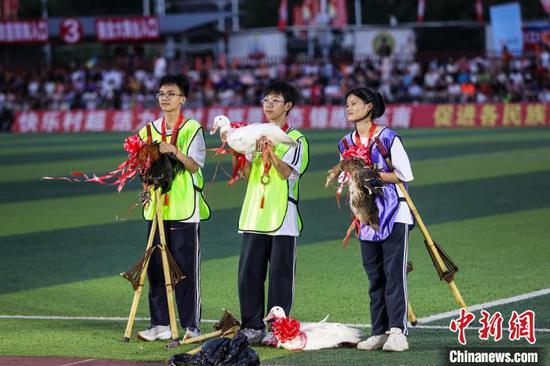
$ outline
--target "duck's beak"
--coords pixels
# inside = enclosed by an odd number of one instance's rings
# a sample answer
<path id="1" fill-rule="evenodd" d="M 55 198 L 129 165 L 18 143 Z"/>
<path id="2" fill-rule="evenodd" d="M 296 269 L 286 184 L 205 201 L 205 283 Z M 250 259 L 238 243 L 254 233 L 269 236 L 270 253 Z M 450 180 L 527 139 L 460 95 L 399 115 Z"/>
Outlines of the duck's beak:
<path id="1" fill-rule="evenodd" d="M 274 311 L 270 311 L 270 312 L 263 320 L 263 321 L 267 321 L 274 320 L 276 318 L 273 312 Z"/>
<path id="2" fill-rule="evenodd" d="M 210 135 L 212 135 L 216 133 L 219 127 L 216 125 L 214 125 L 210 130 Z"/>

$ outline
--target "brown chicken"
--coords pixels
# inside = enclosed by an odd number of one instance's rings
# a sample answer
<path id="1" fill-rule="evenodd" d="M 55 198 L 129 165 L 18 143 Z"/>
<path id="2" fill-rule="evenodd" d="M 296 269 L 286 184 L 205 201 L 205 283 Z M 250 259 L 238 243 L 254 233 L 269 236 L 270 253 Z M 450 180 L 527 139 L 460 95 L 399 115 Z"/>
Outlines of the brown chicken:
<path id="1" fill-rule="evenodd" d="M 184 169 L 184 165 L 171 154 L 161 154 L 159 150 L 159 143 L 145 144 L 138 153 L 138 159 L 143 162 L 150 158 L 150 168 L 141 174 L 142 181 L 147 185 L 152 185 L 158 188 L 159 186 L 162 190 L 162 195 L 170 191 L 172 182 L 176 174 L 177 174 Z"/>
<path id="2" fill-rule="evenodd" d="M 349 202 L 352 212 L 359 221 L 372 227 L 373 229 L 378 230 L 379 226 L 379 211 L 375 201 L 376 196 L 383 196 L 383 182 L 379 179 L 378 172 L 374 169 L 366 164 L 364 160 L 360 158 L 354 157 L 354 158 L 342 160 L 328 172 L 325 187 L 327 187 L 333 183 L 338 181 L 343 172 L 345 176 L 343 184 L 349 186 L 349 193 L 350 197 Z M 374 185 L 370 183 L 375 181 L 379 184 Z"/>

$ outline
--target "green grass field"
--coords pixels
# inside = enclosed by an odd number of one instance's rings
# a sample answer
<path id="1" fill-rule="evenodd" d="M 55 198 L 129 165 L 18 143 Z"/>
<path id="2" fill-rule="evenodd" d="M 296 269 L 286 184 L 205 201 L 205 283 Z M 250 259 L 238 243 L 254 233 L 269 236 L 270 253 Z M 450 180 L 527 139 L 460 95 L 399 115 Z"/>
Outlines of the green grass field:
<path id="1" fill-rule="evenodd" d="M 126 158 L 122 146 L 125 134 L 69 134 L 65 135 L 0 135 L 0 261 L 0 355 L 61 356 L 161 361 L 173 354 L 187 351 L 191 346 L 165 351 L 161 342 L 121 342 L 126 324 L 124 319 L 96 319 L 128 316 L 133 294 L 132 287 L 117 274 L 128 269 L 141 256 L 145 243 L 145 227 L 138 207 L 124 220 L 120 220 L 137 200 L 138 184 L 134 181 L 119 195 L 113 187 L 40 180 L 41 176 L 66 176 L 74 170 L 100 174 L 111 170 Z M 461 268 L 455 282 L 469 306 L 550 288 L 550 240 L 548 228 L 550 220 L 550 129 L 468 129 L 438 130 L 421 129 L 400 131 L 412 162 L 415 179 L 409 191 L 432 235 Z M 348 249 L 341 249 L 341 241 L 349 224 L 349 213 L 337 209 L 333 190 L 323 188 L 326 171 L 337 162 L 336 143 L 345 131 L 304 131 L 310 142 L 311 164 L 301 184 L 301 212 L 306 226 L 299 241 L 296 292 L 293 316 L 302 321 L 317 321 L 330 313 L 330 321 L 366 325 L 370 322 L 367 279 L 363 270 L 357 241 L 352 240 Z M 223 307 L 238 315 L 237 269 L 240 240 L 236 227 L 244 192 L 244 181 L 227 188 L 225 177 L 218 173 L 217 181 L 207 184 L 207 198 L 213 211 L 212 219 L 201 224 L 203 319 L 219 319 Z M 445 347 L 458 346 L 456 334 L 438 327 L 449 325 L 449 319 L 441 319 L 412 330 L 409 338 L 411 349 L 407 354 L 370 353 L 351 349 L 339 349 L 294 353 L 278 349 L 256 348 L 263 363 L 291 365 L 439 364 L 443 362 Z M 409 276 L 409 297 L 417 316 L 421 318 L 455 309 L 456 305 L 446 284 L 439 281 L 419 231 L 411 232 L 409 256 L 416 268 Z M 548 347 L 550 343 L 550 298 L 549 294 L 488 309 L 502 312 L 506 323 L 512 311 L 536 310 L 537 346 Z M 483 346 L 496 344 L 479 340 L 473 330 L 468 332 L 468 345 Z M 215 160 L 209 156 L 204 174 L 210 180 L 214 172 Z M 140 318 L 149 316 L 145 291 L 138 312 Z M 502 340 L 495 345 L 527 346 L 527 342 Z M 134 332 L 149 325 L 145 319 L 136 322 Z M 208 136 L 209 147 L 217 146 L 218 141 Z M 20 319 L 14 315 L 33 316 L 39 319 Z M 204 322 L 202 329 L 207 331 L 212 325 Z M 49 315 L 70 319 L 46 319 Z"/>

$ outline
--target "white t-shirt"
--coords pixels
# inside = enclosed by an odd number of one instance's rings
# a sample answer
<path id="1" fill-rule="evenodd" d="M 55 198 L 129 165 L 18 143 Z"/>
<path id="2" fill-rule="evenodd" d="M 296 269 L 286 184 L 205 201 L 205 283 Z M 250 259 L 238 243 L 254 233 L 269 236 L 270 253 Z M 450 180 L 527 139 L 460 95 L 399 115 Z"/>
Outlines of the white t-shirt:
<path id="1" fill-rule="evenodd" d="M 402 182 L 411 182 L 414 178 L 409 159 L 400 138 L 396 137 L 393 141 L 390 152 L 392 163 L 395 169 L 394 172 Z M 395 222 L 404 223 L 411 225 L 413 224 L 413 220 L 411 212 L 406 202 L 399 202 L 398 209 L 396 215 Z M 400 189 L 396 187 L 397 191 L 398 197 L 404 197 Z M 366 145 L 368 137 L 361 137 L 361 142 Z M 381 129 L 374 134 L 373 139 L 377 137 L 383 129 Z M 353 136 L 354 140 L 355 136 Z"/>
<path id="2" fill-rule="evenodd" d="M 200 168 L 204 167 L 206 152 L 204 136 L 201 128 L 196 134 L 191 143 L 188 152 L 187 156 L 195 161 Z M 195 190 L 195 210 L 193 214 L 189 219 L 180 221 L 184 223 L 196 223 L 200 222 L 199 203 L 199 194 Z M 158 131 L 162 131 L 162 118 L 161 118 L 153 122 L 154 128 Z M 168 129 L 166 131 L 167 140 L 168 142 L 173 130 Z M 194 182 L 196 176 L 192 175 Z M 185 128 L 184 124 L 181 128 Z"/>

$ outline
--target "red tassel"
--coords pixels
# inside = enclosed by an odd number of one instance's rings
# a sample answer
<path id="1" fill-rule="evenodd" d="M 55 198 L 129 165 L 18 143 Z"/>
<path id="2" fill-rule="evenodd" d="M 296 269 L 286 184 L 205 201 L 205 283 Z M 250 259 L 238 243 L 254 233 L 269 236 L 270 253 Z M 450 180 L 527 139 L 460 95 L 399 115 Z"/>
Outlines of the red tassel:
<path id="1" fill-rule="evenodd" d="M 360 236 L 359 235 L 360 229 L 361 228 L 360 221 L 356 218 L 354 217 L 347 231 L 346 236 L 342 242 L 342 245 L 345 249 L 347 247 L 351 236 L 351 233 L 355 230 L 356 237 Z"/>
<path id="2" fill-rule="evenodd" d="M 169 204 L 169 193 L 166 193 L 164 196 L 164 206 L 168 206 Z"/>

